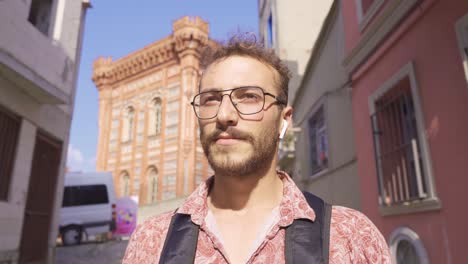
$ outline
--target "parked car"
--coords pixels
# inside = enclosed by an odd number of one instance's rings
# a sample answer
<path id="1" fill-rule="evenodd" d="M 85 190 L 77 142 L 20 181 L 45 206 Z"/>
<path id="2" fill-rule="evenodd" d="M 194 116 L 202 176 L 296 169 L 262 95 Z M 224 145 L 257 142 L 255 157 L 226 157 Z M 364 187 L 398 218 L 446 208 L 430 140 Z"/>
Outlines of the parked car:
<path id="1" fill-rule="evenodd" d="M 83 235 L 92 236 L 110 232 L 116 229 L 116 200 L 112 174 L 109 172 L 90 172 L 88 173 L 67 173 L 65 177 L 63 200 L 60 216 L 60 227 L 59 231 L 64 245 L 76 245 L 81 243 Z"/>

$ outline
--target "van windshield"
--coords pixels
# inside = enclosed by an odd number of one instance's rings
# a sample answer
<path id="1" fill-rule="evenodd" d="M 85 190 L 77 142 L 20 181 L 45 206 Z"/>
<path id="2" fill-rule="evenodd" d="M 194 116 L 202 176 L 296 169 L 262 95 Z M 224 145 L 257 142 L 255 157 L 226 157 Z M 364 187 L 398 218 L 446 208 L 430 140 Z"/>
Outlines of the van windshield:
<path id="1" fill-rule="evenodd" d="M 90 185 L 70 186 L 66 186 L 64 190 L 63 200 L 62 207 L 80 206 L 87 205 L 106 204 L 109 202 L 107 190 L 106 186 L 102 184 L 103 185 Z"/>

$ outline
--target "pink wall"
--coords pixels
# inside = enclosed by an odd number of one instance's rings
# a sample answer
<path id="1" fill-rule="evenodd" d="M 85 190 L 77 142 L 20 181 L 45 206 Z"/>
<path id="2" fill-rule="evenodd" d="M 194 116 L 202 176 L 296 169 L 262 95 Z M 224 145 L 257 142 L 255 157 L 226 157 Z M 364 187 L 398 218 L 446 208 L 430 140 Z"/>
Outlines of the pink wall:
<path id="1" fill-rule="evenodd" d="M 403 23 L 399 30 L 402 34 L 384 51 L 377 51 L 375 57 L 368 60 L 368 65 L 361 65 L 367 70 L 359 72 L 353 76 L 353 116 L 358 163 L 358 172 L 360 176 L 362 195 L 362 209 L 377 225 L 387 239 L 392 231 L 399 226 L 406 226 L 418 233 L 422 240 L 432 263 L 461 263 L 468 255 L 466 248 L 468 244 L 468 228 L 465 223 L 468 216 L 468 207 L 465 203 L 468 183 L 468 85 L 464 74 L 455 31 L 455 23 L 459 18 L 468 13 L 468 1 L 462 0 L 440 1 L 427 0 L 423 3 L 434 3 L 423 8 L 418 8 L 410 14 L 407 20 L 415 19 L 413 23 Z M 416 78 L 419 85 L 419 91 L 426 130 L 432 129 L 428 140 L 432 161 L 436 192 L 442 203 L 442 210 L 384 217 L 379 213 L 377 199 L 378 195 L 375 163 L 368 104 L 368 98 L 372 93 L 410 61 L 414 62 Z M 360 36 L 356 15 L 355 1 L 342 1 L 346 40 L 345 46 L 348 52 L 358 43 Z"/>

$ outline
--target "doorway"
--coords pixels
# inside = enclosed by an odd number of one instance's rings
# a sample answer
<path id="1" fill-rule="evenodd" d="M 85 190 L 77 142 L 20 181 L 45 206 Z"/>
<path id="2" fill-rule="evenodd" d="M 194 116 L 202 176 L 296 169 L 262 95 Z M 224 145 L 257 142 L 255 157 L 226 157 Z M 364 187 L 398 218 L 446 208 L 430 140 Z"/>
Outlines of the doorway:
<path id="1" fill-rule="evenodd" d="M 49 239 L 55 198 L 57 178 L 58 178 L 62 148 L 62 143 L 39 131 L 37 131 L 32 164 L 23 224 L 20 248 L 20 263 L 43 263 L 47 261 Z"/>

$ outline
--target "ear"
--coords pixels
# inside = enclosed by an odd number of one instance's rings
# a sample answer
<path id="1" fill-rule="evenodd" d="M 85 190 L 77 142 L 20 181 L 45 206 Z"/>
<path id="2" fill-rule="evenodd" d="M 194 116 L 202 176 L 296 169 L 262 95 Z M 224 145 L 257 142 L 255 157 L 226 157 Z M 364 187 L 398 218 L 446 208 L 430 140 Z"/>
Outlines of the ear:
<path id="1" fill-rule="evenodd" d="M 292 121 L 293 109 L 292 107 L 288 105 L 288 106 L 285 107 L 282 112 L 282 116 L 284 120 L 285 120 L 290 124 L 288 125 L 292 125 Z"/>
<path id="2" fill-rule="evenodd" d="M 292 118 L 293 108 L 290 106 L 288 106 L 284 108 L 281 115 L 282 115 L 282 119 L 281 129 L 279 132 L 279 137 L 281 140 L 284 136 L 288 128 L 288 127 L 292 126 Z"/>

